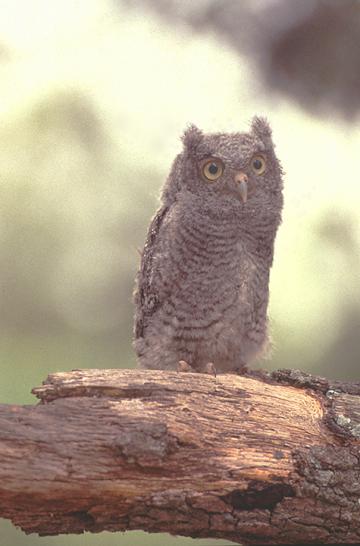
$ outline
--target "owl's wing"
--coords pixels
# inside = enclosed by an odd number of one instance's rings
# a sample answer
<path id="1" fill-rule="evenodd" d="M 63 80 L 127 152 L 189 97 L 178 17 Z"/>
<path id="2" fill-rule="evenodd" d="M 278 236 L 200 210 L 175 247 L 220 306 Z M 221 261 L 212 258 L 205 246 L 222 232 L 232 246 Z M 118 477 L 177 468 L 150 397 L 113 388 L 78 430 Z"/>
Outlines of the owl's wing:
<path id="1" fill-rule="evenodd" d="M 137 289 L 135 293 L 136 314 L 135 315 L 135 339 L 143 337 L 145 328 L 150 318 L 156 310 L 161 304 L 158 291 L 154 285 L 154 268 L 153 259 L 159 244 L 159 234 L 165 218 L 169 211 L 169 206 L 163 205 L 157 212 L 150 224 L 141 260 L 140 268 L 137 277 Z"/>

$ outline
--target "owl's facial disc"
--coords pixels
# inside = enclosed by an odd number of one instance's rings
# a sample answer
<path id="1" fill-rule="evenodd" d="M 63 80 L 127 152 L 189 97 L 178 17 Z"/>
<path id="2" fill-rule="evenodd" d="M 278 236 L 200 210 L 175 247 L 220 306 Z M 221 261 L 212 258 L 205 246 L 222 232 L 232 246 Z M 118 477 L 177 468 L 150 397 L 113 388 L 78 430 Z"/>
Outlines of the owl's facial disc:
<path id="1" fill-rule="evenodd" d="M 221 158 L 210 155 L 202 159 L 198 163 L 199 174 L 206 184 L 220 183 L 220 187 L 216 184 L 213 187 L 222 194 L 226 195 L 230 195 L 245 204 L 248 200 L 255 188 L 253 187 L 252 182 L 253 177 L 260 177 L 267 171 L 266 156 L 262 153 L 255 153 L 246 163 L 244 167 L 235 171 L 231 169 L 225 171 L 225 164 Z"/>

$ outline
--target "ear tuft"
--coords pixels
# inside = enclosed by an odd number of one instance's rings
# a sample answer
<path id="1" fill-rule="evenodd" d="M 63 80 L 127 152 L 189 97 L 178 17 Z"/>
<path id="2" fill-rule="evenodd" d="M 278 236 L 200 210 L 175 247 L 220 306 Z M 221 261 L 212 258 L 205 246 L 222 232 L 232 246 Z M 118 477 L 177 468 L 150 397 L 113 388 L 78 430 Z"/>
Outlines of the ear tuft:
<path id="1" fill-rule="evenodd" d="M 254 116 L 252 120 L 251 127 L 252 132 L 261 140 L 266 144 L 271 144 L 271 139 L 272 131 L 269 123 L 266 118 L 262 117 Z"/>
<path id="2" fill-rule="evenodd" d="M 197 147 L 203 138 L 203 134 L 201 130 L 197 128 L 194 124 L 190 124 L 184 132 L 182 139 L 184 146 L 190 153 L 196 150 Z"/>

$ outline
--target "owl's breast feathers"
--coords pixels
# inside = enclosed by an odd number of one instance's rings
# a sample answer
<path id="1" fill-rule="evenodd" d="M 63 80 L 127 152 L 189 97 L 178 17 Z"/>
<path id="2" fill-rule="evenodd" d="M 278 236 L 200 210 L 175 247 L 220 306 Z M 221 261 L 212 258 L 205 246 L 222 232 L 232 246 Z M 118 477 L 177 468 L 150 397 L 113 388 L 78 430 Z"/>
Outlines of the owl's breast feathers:
<path id="1" fill-rule="evenodd" d="M 183 208 L 179 202 L 170 207 L 164 206 L 157 212 L 150 226 L 140 266 L 136 299 L 135 339 L 145 338 L 148 325 L 153 322 L 154 313 L 160 312 L 161 318 L 156 319 L 158 326 L 171 325 L 172 335 L 177 335 L 178 330 L 193 329 L 201 325 L 202 330 L 213 324 L 221 324 L 227 316 L 232 328 L 242 330 L 241 323 L 256 324 L 261 316 L 261 322 L 265 321 L 267 298 L 268 266 L 250 254 L 246 242 L 242 239 L 238 221 L 221 218 L 215 221 L 206 215 Z"/>

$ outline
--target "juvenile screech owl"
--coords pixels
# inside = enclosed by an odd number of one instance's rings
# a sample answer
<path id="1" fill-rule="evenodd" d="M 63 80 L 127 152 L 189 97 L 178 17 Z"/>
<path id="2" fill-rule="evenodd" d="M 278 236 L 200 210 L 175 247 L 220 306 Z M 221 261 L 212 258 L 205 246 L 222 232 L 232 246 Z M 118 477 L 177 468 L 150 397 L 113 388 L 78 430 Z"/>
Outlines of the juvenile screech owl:
<path id="1" fill-rule="evenodd" d="M 281 166 L 275 155 L 270 126 L 265 119 L 254 117 L 248 133 L 219 133 L 205 134 L 192 124 L 183 135 L 183 151 L 176 157 L 162 191 L 161 204 L 150 225 L 136 282 L 135 299 L 135 338 L 134 345 L 141 368 L 175 370 L 182 359 L 196 371 L 204 371 L 211 362 L 219 372 L 240 371 L 255 358 L 261 355 L 268 345 L 267 318 L 269 272 L 272 264 L 274 242 L 283 207 Z"/>

